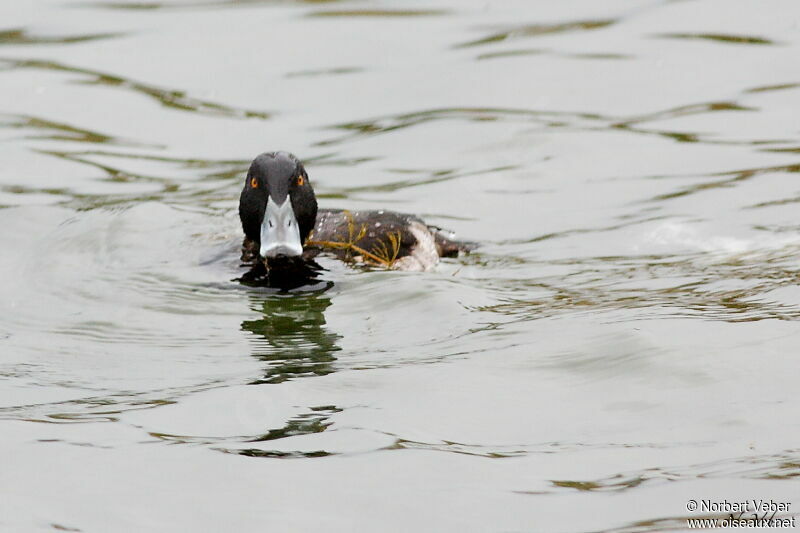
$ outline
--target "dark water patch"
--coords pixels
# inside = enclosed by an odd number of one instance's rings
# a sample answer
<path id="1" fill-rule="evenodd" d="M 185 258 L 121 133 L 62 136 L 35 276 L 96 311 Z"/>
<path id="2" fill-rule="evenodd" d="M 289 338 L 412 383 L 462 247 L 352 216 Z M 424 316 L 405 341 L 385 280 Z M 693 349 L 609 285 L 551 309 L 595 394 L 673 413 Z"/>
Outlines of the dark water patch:
<path id="1" fill-rule="evenodd" d="M 295 436 L 321 433 L 327 430 L 334 423 L 328 419 L 331 414 L 342 411 L 341 409 L 331 406 L 330 407 L 318 408 L 309 413 L 299 415 L 295 418 L 288 421 L 285 427 L 276 429 L 272 429 L 262 435 L 249 440 L 249 442 L 263 442 Z"/>
<path id="2" fill-rule="evenodd" d="M 487 194 L 500 195 L 536 195 L 551 194 L 557 192 L 553 189 L 518 189 L 514 190 L 500 189 L 487 189 L 483 192 Z M 469 220 L 469 217 L 450 217 L 456 220 Z"/>
<path id="3" fill-rule="evenodd" d="M 343 0 L 198 0 L 152 1 L 134 2 L 122 0 L 117 2 L 113 1 L 84 2 L 78 5 L 83 7 L 138 11 L 211 9 L 230 8 L 244 8 L 262 5 L 266 6 L 302 4 L 315 5 L 339 2 Z"/>
<path id="4" fill-rule="evenodd" d="M 86 2 L 82 4 L 75 4 L 79 7 L 102 8 L 111 9 L 142 11 L 162 9 L 169 6 L 169 4 L 160 2 Z"/>
<path id="5" fill-rule="evenodd" d="M 629 444 L 607 443 L 577 443 L 554 442 L 535 444 L 468 444 L 445 440 L 433 442 L 428 442 L 403 438 L 390 432 L 378 431 L 379 434 L 392 438 L 391 444 L 374 448 L 345 452 L 348 456 L 371 454 L 377 451 L 394 451 L 417 450 L 498 460 L 520 458 L 535 455 L 552 455 L 569 452 L 585 452 L 601 450 L 630 449 L 661 449 L 676 448 L 676 444 L 633 443 Z M 291 458 L 316 457 L 340 454 L 342 452 L 273 450 L 260 448 L 246 448 L 224 447 L 216 445 L 213 449 L 227 453 L 242 454 L 253 457 Z M 266 439 L 256 439 L 248 442 L 268 442 L 296 436 L 323 433 L 333 424 L 328 422 L 299 425 L 290 421 L 286 427 L 271 431 L 265 435 Z M 169 436 L 165 437 L 159 434 L 158 437 L 171 442 L 194 444 L 212 444 L 224 439 L 216 438 Z M 542 493 L 553 494 L 558 491 L 543 491 Z"/>
<path id="6" fill-rule="evenodd" d="M 565 58 L 589 60 L 620 60 L 633 59 L 634 56 L 624 54 L 610 53 L 561 53 L 546 49 L 524 49 L 500 51 L 480 54 L 475 58 L 478 60 L 484 60 L 524 56 L 543 55 L 550 55 Z"/>
<path id="7" fill-rule="evenodd" d="M 800 172 L 800 164 L 781 165 L 711 173 L 702 175 L 702 177 L 715 178 L 714 180 L 692 185 L 672 192 L 658 195 L 644 202 L 661 202 L 672 199 L 684 197 L 714 189 L 730 187 L 734 186 L 741 182 L 745 182 L 751 179 L 765 174 L 782 173 L 795 173 Z"/>
<path id="8" fill-rule="evenodd" d="M 573 21 L 551 24 L 536 24 L 508 27 L 492 33 L 485 37 L 475 40 L 454 45 L 453 48 L 463 48 L 487 45 L 505 41 L 526 38 L 531 38 L 548 35 L 596 30 L 608 27 L 616 23 L 617 19 L 602 19 L 600 20 L 591 20 Z"/>
<path id="9" fill-rule="evenodd" d="M 775 234 L 788 233 L 793 235 L 796 234 L 800 234 L 800 225 L 796 224 L 780 225 L 765 225 L 757 224 L 752 226 L 754 230 L 767 232 Z"/>
<path id="10" fill-rule="evenodd" d="M 481 54 L 475 57 L 478 60 L 484 60 L 501 58 L 525 56 L 546 54 L 549 51 L 542 49 L 522 49 L 520 50 L 511 50 L 488 53 Z"/>
<path id="11" fill-rule="evenodd" d="M 636 124 L 669 119 L 686 116 L 690 116 L 714 112 L 741 111 L 757 111 L 757 108 L 743 106 L 734 101 L 714 101 L 680 106 L 645 114 L 633 116 L 613 124 L 612 127 L 624 129 Z"/>
<path id="12" fill-rule="evenodd" d="M 334 423 L 329 420 L 330 416 L 343 410 L 334 406 L 310 407 L 310 413 L 301 414 L 287 421 L 286 425 L 280 428 L 270 429 L 260 435 L 224 436 L 182 435 L 159 432 L 147 432 L 150 436 L 162 441 L 172 444 L 211 445 L 219 451 L 225 451 L 238 453 L 241 449 L 225 448 L 219 446 L 234 441 L 248 443 L 266 442 L 304 435 L 318 434 L 327 430 Z"/>
<path id="13" fill-rule="evenodd" d="M 237 159 L 212 159 L 192 157 L 182 157 L 141 153 L 118 152 L 107 150 L 86 150 L 88 151 L 72 152 L 77 155 L 89 156 L 93 155 L 124 159 L 140 160 L 157 162 L 175 164 L 188 169 L 206 169 L 225 168 L 234 167 L 227 172 L 237 172 L 246 171 L 251 160 Z"/>
<path id="14" fill-rule="evenodd" d="M 469 444 L 450 441 L 426 442 L 415 440 L 406 439 L 390 433 L 385 433 L 390 436 L 395 437 L 395 443 L 383 449 L 390 450 L 425 450 L 496 459 L 514 458 L 535 455 L 547 455 L 574 452 L 584 452 L 600 450 L 627 449 L 633 448 L 642 449 L 664 449 L 677 447 L 677 444 L 635 443 L 626 444 L 614 443 L 594 443 L 590 444 L 577 442 L 547 442 L 535 444 L 507 444 L 503 445 Z"/>
<path id="15" fill-rule="evenodd" d="M 39 117 L 24 115 L 0 114 L 0 128 L 31 130 L 42 132 L 34 135 L 23 135 L 22 139 L 64 141 L 86 143 L 93 143 L 124 146 L 147 147 L 154 147 L 153 145 L 142 143 L 132 140 L 124 139 L 108 135 L 76 126 Z"/>
<path id="16" fill-rule="evenodd" d="M 615 489 L 620 490 L 637 487 L 645 480 L 641 478 L 633 478 L 635 479 L 622 480 L 616 483 L 604 486 L 596 482 L 556 480 L 552 480 L 551 483 L 556 487 L 574 489 L 580 491 L 596 491 L 604 488 L 613 490 Z"/>
<path id="17" fill-rule="evenodd" d="M 341 10 L 323 10 L 310 12 L 305 16 L 312 17 L 345 17 L 349 18 L 354 17 L 379 17 L 383 18 L 406 17 L 437 16 L 448 14 L 447 10 L 427 9 L 350 9 L 352 10 L 343 9 Z"/>
<path id="18" fill-rule="evenodd" d="M 75 532 L 81 532 L 84 531 L 80 529 L 75 527 L 66 526 L 62 524 L 56 523 L 51 523 L 49 526 L 58 531 Z"/>
<path id="19" fill-rule="evenodd" d="M 779 153 L 796 154 L 800 153 L 800 147 L 794 146 L 789 147 L 773 148 L 763 148 L 759 150 L 763 152 L 775 153 Z"/>
<path id="20" fill-rule="evenodd" d="M 0 62 L 5 63 L 16 69 L 31 69 L 71 73 L 85 76 L 85 80 L 78 82 L 90 85 L 99 85 L 133 91 L 151 98 L 168 108 L 211 116 L 222 116 L 232 118 L 248 119 L 252 118 L 265 120 L 270 118 L 272 114 L 266 111 L 238 108 L 206 100 L 195 98 L 180 90 L 165 89 L 143 83 L 116 75 L 90 69 L 72 66 L 53 61 L 34 59 L 22 59 L 0 58 Z"/>
<path id="21" fill-rule="evenodd" d="M 45 444 L 49 444 L 58 443 L 67 445 L 74 446 L 98 449 L 104 449 L 109 450 L 114 448 L 111 446 L 105 445 L 101 445 L 96 443 L 85 441 L 79 441 L 56 439 L 37 439 L 36 443 L 37 442 Z"/>
<path id="22" fill-rule="evenodd" d="M 335 67 L 337 68 L 332 68 L 296 71 L 290 72 L 285 75 L 286 78 L 311 77 L 318 77 L 340 75 L 359 73 L 364 71 L 365 69 L 358 67 Z"/>
<path id="23" fill-rule="evenodd" d="M 727 141 L 715 140 L 712 135 L 696 133 L 644 128 L 638 125 L 649 122 L 720 112 L 757 112 L 757 108 L 743 106 L 734 101 L 716 101 L 682 106 L 631 117 L 611 123 L 609 127 L 615 129 L 622 130 L 637 134 L 654 135 L 671 139 L 680 142 L 691 143 L 724 144 L 736 144 L 749 145 L 782 142 L 786 141 L 775 140 L 759 141 L 754 140 L 738 141 Z"/>
<path id="24" fill-rule="evenodd" d="M 780 84 L 764 86 L 757 87 L 749 89 L 744 92 L 748 93 L 755 93 L 772 92 L 800 88 L 800 83 L 783 83 L 785 84 Z"/>
<path id="25" fill-rule="evenodd" d="M 727 44 L 773 45 L 778 44 L 774 41 L 763 37 L 743 35 L 708 33 L 667 33 L 654 36 L 658 38 L 690 40 L 705 40 Z"/>
<path id="26" fill-rule="evenodd" d="M 0 46 L 7 45 L 69 44 L 120 37 L 126 35 L 122 33 L 103 33 L 79 35 L 67 36 L 55 36 L 33 35 L 25 28 L 12 28 L 14 29 L 0 30 Z"/>
<path id="27" fill-rule="evenodd" d="M 227 437 L 195 436 L 174 434 L 155 431 L 149 431 L 148 435 L 160 441 L 163 441 L 170 444 L 179 444 L 204 445 L 215 444 L 222 441 L 226 441 Z"/>
<path id="28" fill-rule="evenodd" d="M 69 189 L 44 187 L 43 188 L 31 187 L 19 185 L 0 185 L 0 191 L 12 194 L 46 194 L 56 196 L 72 197 L 71 193 Z M 68 199 L 63 200 L 68 202 Z"/>
<path id="29" fill-rule="evenodd" d="M 744 209 L 755 209 L 772 207 L 777 206 L 791 205 L 792 204 L 800 203 L 800 196 L 793 196 L 795 197 L 783 198 L 778 200 L 766 201 L 742 207 Z M 781 228 L 772 227 L 768 228 L 762 226 L 755 229 L 759 229 L 762 228 L 768 231 L 781 231 Z M 791 226 L 789 227 L 783 228 L 783 231 L 797 231 L 798 227 Z"/>
<path id="30" fill-rule="evenodd" d="M 218 451 L 235 454 L 248 457 L 282 459 L 303 459 L 327 457 L 339 454 L 321 450 L 309 452 L 291 451 L 266 450 L 258 449 L 239 449 L 235 450 L 219 449 Z"/>
<path id="31" fill-rule="evenodd" d="M 138 11 L 162 9 L 168 6 L 168 4 L 155 2 L 91 2 L 84 5 L 94 8 L 100 7 L 101 8 L 127 10 L 134 10 Z"/>
<path id="32" fill-rule="evenodd" d="M 599 60 L 628 60 L 633 59 L 636 57 L 628 54 L 610 53 L 586 53 L 561 54 L 565 57 L 568 57 L 576 59 Z"/>
<path id="33" fill-rule="evenodd" d="M 442 452 L 496 459 L 519 457 L 528 455 L 531 451 L 512 446 L 494 446 L 466 445 L 454 442 L 443 441 L 440 443 L 430 443 L 398 438 L 395 443 L 384 449 L 391 450 L 422 450 Z"/>

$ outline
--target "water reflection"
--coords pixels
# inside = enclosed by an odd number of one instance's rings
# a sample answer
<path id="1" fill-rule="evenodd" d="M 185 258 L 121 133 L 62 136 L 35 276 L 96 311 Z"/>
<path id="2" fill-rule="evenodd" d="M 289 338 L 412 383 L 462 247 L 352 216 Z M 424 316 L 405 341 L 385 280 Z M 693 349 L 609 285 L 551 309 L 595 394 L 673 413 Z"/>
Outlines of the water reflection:
<path id="1" fill-rule="evenodd" d="M 292 378 L 324 375 L 334 372 L 335 352 L 341 349 L 336 343 L 341 336 L 326 329 L 325 311 L 332 303 L 327 291 L 333 286 L 333 282 L 321 282 L 301 292 L 277 293 L 254 292 L 249 295 L 251 309 L 264 315 L 258 319 L 242 321 L 241 329 L 252 333 L 253 356 L 267 363 L 267 367 L 263 376 L 251 383 L 280 383 Z"/>
<path id="2" fill-rule="evenodd" d="M 297 436 L 321 433 L 327 430 L 334 423 L 329 419 L 335 414 L 343 410 L 333 405 L 311 407 L 310 412 L 301 414 L 294 418 L 287 421 L 284 427 L 272 429 L 261 435 L 248 441 L 255 444 L 251 447 L 229 449 L 219 448 L 220 451 L 251 457 L 280 458 L 307 458 L 325 457 L 336 454 L 325 450 L 287 450 L 265 449 L 262 443 Z"/>
<path id="3" fill-rule="evenodd" d="M 746 35 L 719 34 L 707 33 L 667 33 L 658 36 L 665 38 L 696 40 L 707 40 L 724 43 L 766 45 L 777 44 L 772 40 L 758 36 Z"/>

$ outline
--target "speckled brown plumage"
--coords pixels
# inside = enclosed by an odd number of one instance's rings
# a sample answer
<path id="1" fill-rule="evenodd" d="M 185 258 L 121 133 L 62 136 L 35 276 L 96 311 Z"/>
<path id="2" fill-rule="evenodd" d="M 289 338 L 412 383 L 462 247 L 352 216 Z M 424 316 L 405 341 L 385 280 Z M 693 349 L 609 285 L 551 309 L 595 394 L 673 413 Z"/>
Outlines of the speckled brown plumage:
<path id="1" fill-rule="evenodd" d="M 357 211 L 318 209 L 312 185 L 301 161 L 289 152 L 265 152 L 254 159 L 247 174 L 240 197 L 239 212 L 245 237 L 242 248 L 242 261 L 252 267 L 253 277 L 266 276 L 270 281 L 282 277 L 289 281 L 298 272 L 313 279 L 320 268 L 312 259 L 320 253 L 332 255 L 349 262 L 371 264 L 394 270 L 424 271 L 432 269 L 442 257 L 452 257 L 475 247 L 471 243 L 457 242 L 440 229 L 427 225 L 416 216 L 389 211 Z"/>
<path id="2" fill-rule="evenodd" d="M 311 259 L 320 253 L 330 253 L 342 259 L 368 263 L 372 262 L 369 257 L 364 257 L 352 249 L 344 248 L 334 248 L 318 244 L 322 242 L 347 243 L 362 234 L 354 243 L 360 249 L 380 255 L 388 253 L 392 255 L 395 251 L 389 235 L 397 235 L 399 244 L 393 267 L 400 270 L 427 270 L 437 263 L 438 257 L 454 257 L 473 248 L 473 244 L 453 240 L 444 234 L 440 228 L 429 226 L 416 216 L 384 210 L 370 211 L 353 211 L 322 209 L 318 212 L 315 226 L 310 235 L 303 255 L 305 259 Z M 249 264 L 255 263 L 258 259 L 258 243 L 246 237 L 242 247 L 242 261 Z"/>

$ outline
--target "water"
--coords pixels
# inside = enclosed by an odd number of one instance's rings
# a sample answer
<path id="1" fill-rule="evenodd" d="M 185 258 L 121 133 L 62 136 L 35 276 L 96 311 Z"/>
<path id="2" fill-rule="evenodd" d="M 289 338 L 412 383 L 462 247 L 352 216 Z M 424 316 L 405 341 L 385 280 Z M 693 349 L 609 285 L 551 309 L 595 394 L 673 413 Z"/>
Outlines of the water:
<path id="1" fill-rule="evenodd" d="M 688 500 L 772 499 L 797 506 L 800 454 L 796 410 L 798 329 L 798 200 L 800 7 L 791 1 L 450 2 L 207 0 L 40 0 L 0 3 L 0 420 L 2 452 L 0 526 L 3 531 L 658 531 L 686 526 Z M 444 260 L 434 273 L 360 271 L 328 259 L 322 282 L 288 294 L 239 284 L 237 201 L 244 171 L 255 154 L 288 149 L 304 159 L 322 207 L 391 209 L 413 213 L 483 245 L 468 257 Z"/>

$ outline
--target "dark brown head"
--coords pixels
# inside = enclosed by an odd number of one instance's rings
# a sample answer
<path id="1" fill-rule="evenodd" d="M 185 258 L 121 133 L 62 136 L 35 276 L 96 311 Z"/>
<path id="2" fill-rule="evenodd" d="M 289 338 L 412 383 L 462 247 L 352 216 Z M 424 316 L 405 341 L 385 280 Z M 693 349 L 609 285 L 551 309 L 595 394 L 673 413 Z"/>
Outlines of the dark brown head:
<path id="1" fill-rule="evenodd" d="M 249 169 L 240 198 L 239 213 L 245 235 L 260 245 L 260 256 L 265 259 L 283 256 L 290 258 L 302 255 L 303 245 L 316 221 L 317 204 L 314 192 L 302 163 L 293 155 L 287 152 L 262 153 L 254 159 Z"/>

